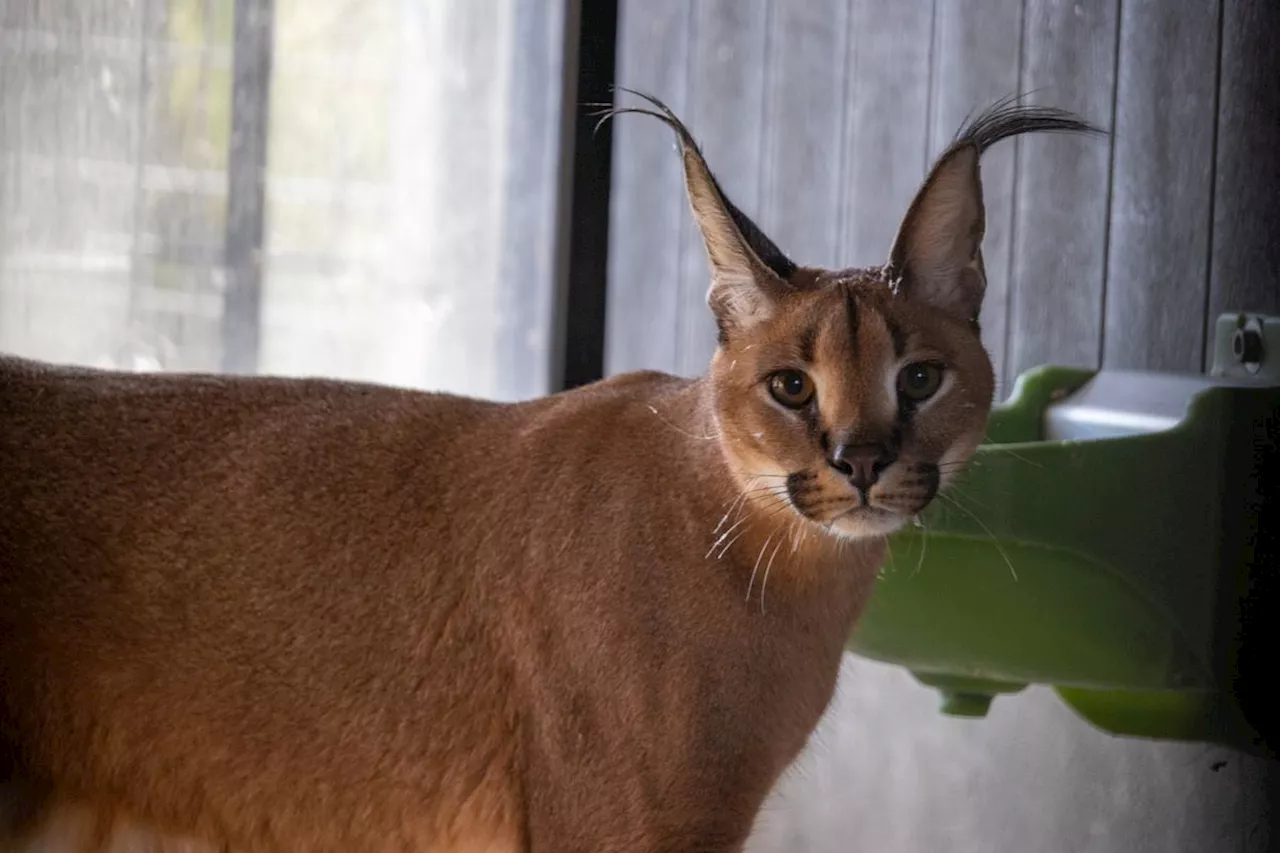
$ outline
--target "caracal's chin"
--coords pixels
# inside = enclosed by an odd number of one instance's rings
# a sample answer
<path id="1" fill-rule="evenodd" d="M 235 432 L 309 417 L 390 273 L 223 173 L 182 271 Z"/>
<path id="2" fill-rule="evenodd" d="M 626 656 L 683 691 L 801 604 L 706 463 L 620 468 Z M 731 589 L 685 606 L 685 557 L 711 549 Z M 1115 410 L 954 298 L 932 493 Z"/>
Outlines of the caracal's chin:
<path id="1" fill-rule="evenodd" d="M 870 506 L 861 506 L 838 517 L 827 525 L 823 525 L 831 534 L 846 539 L 859 539 L 871 537 L 884 537 L 900 529 L 908 523 L 912 517 L 897 511 Z"/>

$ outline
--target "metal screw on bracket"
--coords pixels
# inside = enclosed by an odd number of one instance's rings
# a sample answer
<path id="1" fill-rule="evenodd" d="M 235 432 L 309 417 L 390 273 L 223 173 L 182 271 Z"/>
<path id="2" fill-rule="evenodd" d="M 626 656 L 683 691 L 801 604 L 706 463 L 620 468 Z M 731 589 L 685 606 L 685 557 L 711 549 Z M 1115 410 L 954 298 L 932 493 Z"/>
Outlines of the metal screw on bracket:
<path id="1" fill-rule="evenodd" d="M 1232 352 L 1236 362 L 1242 365 L 1251 373 L 1256 373 L 1259 369 L 1264 356 L 1263 338 L 1260 330 L 1250 324 L 1236 329 L 1232 339 Z"/>
<path id="2" fill-rule="evenodd" d="M 1213 331 L 1212 356 L 1207 373 L 1214 378 L 1244 380 L 1252 384 L 1258 380 L 1280 386 L 1280 315 L 1269 316 L 1255 313 L 1229 312 L 1217 316 Z"/>

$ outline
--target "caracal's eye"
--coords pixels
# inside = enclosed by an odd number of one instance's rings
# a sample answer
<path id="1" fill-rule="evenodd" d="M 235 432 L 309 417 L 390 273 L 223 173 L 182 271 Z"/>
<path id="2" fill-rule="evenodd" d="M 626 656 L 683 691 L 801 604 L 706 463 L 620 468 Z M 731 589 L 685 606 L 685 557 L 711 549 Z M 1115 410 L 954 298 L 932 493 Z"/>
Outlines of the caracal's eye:
<path id="1" fill-rule="evenodd" d="M 772 375 L 767 382 L 770 393 L 777 402 L 789 408 L 796 409 L 802 408 L 812 400 L 816 390 L 812 379 L 804 372 L 797 370 L 783 370 Z"/>
<path id="2" fill-rule="evenodd" d="M 899 373 L 897 381 L 898 394 L 913 402 L 922 402 L 930 398 L 939 390 L 943 377 L 943 369 L 940 365 L 924 362 L 907 364 Z"/>

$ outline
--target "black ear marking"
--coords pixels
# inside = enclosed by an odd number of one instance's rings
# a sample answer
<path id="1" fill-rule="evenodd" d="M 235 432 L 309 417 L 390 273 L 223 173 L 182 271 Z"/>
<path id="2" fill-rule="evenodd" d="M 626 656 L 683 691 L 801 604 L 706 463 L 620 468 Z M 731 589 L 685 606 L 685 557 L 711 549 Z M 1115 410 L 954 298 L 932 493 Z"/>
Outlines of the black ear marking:
<path id="1" fill-rule="evenodd" d="M 842 296 L 851 349 L 852 352 L 857 352 L 858 344 L 859 310 L 857 296 L 851 283 L 845 282 L 842 286 Z"/>

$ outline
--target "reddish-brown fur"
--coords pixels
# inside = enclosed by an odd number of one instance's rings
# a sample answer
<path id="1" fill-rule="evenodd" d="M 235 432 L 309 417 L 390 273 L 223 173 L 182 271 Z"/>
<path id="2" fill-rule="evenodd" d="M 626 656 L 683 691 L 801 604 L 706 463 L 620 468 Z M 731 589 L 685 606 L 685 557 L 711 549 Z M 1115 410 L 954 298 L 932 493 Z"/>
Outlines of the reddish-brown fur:
<path id="1" fill-rule="evenodd" d="M 973 142 L 952 148 L 925 186 L 886 269 L 827 272 L 799 267 L 784 281 L 765 267 L 763 245 L 743 238 L 695 148 L 684 145 L 689 191 L 717 275 L 710 297 L 726 336 L 705 378 L 693 381 L 640 372 L 517 406 L 334 381 L 118 374 L 0 358 L 0 777 L 0 850 L 188 849 L 251 851 L 739 851 L 769 789 L 805 743 L 832 695 L 842 650 L 884 556 L 884 535 L 917 512 L 978 442 L 992 394 L 991 368 L 971 321 L 981 298 L 980 227 L 930 199 L 930 187 L 955 180 L 981 204 Z M 897 458 L 869 493 L 870 510 L 826 457 L 832 443 L 883 444 L 899 429 Z M 893 383 L 901 365 L 923 359 L 946 364 L 947 383 L 903 431 Z M 762 377 L 787 367 L 808 370 L 818 393 L 804 417 L 774 402 Z M 912 268 L 919 253 L 955 244 L 962 256 L 929 261 L 968 293 L 959 304 Z"/>

